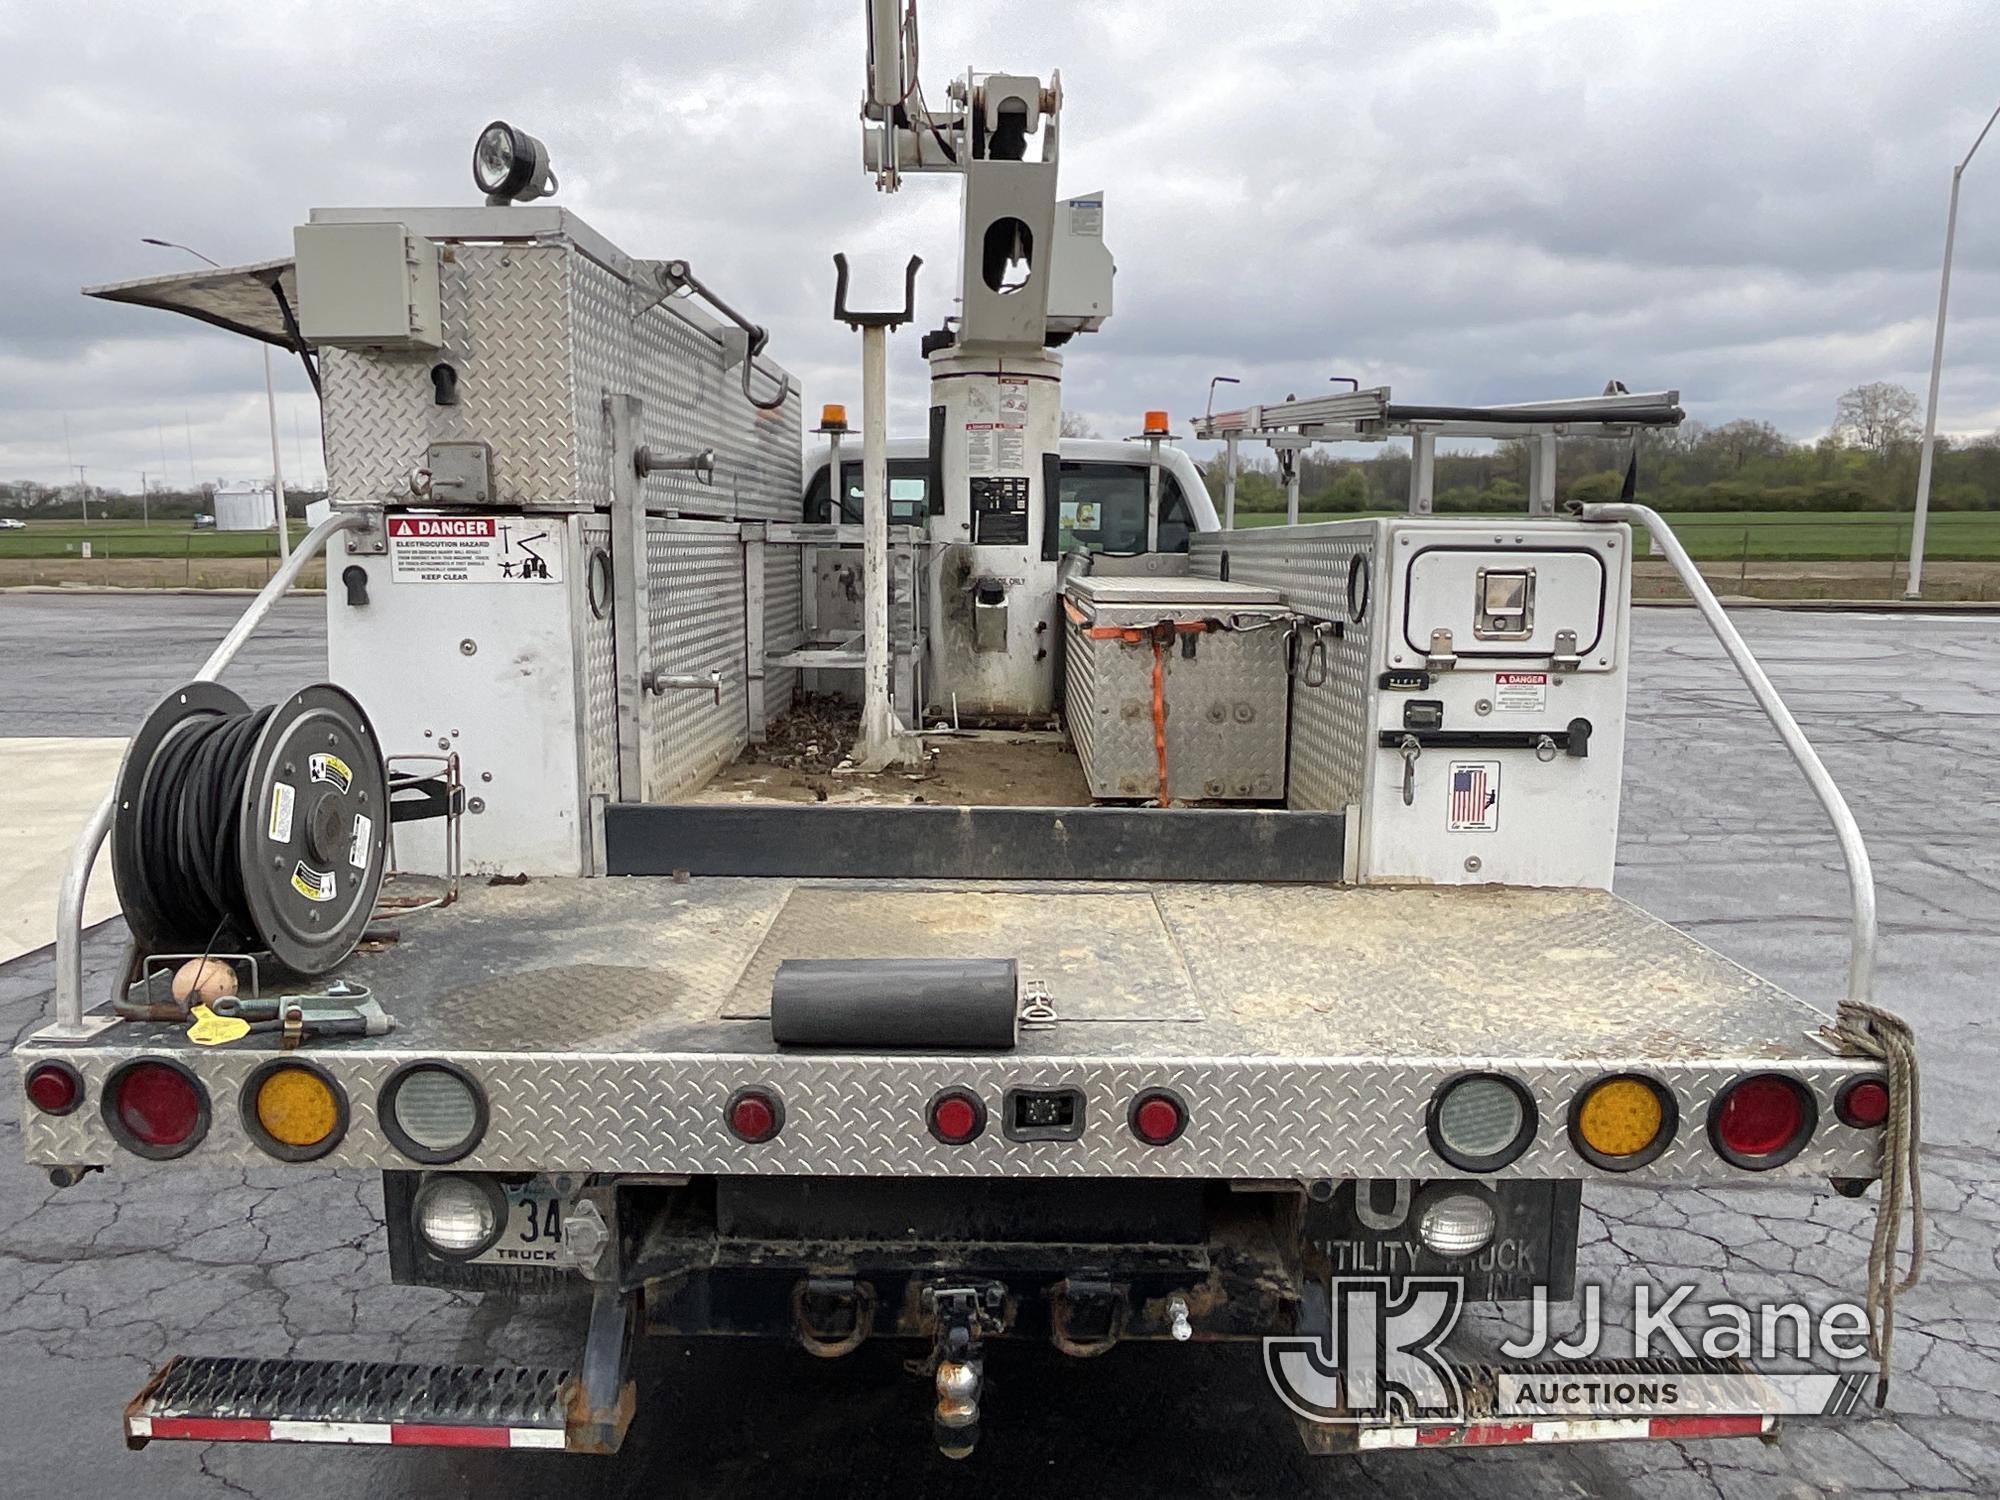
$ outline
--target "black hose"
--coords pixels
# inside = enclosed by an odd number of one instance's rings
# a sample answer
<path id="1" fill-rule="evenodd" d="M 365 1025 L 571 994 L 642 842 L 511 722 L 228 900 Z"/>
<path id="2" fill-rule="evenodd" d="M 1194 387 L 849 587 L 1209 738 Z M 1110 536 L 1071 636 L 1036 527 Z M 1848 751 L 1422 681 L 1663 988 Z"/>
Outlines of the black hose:
<path id="1" fill-rule="evenodd" d="M 245 939 L 255 931 L 243 888 L 240 848 L 243 795 L 254 748 L 275 707 L 269 706 L 247 713 L 192 720 L 159 749 L 136 822 L 139 846 L 134 857 L 162 919 L 163 934 L 173 942 L 212 944 L 221 933 Z"/>

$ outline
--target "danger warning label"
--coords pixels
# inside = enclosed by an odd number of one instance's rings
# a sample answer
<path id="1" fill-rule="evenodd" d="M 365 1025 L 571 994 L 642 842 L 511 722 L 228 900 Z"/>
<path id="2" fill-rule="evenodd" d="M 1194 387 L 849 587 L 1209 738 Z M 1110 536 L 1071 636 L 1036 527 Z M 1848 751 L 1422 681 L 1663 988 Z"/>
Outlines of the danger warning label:
<path id="1" fill-rule="evenodd" d="M 387 527 L 393 581 L 415 583 L 557 583 L 562 577 L 560 544 L 546 527 L 522 516 L 393 516 Z"/>
<path id="2" fill-rule="evenodd" d="M 1496 712 L 1543 712 L 1547 707 L 1548 674 L 1536 672 L 1495 673 L 1492 705 Z"/>

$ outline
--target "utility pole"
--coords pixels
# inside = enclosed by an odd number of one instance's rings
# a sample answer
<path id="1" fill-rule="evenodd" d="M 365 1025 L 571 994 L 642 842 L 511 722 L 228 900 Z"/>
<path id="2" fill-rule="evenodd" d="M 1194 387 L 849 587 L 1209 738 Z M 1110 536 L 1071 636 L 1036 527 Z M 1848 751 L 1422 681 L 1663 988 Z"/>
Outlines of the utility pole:
<path id="1" fill-rule="evenodd" d="M 78 495 L 82 512 L 82 521 L 85 526 L 89 525 L 88 502 L 88 493 L 86 479 L 87 465 L 74 465 L 78 479 Z"/>
<path id="2" fill-rule="evenodd" d="M 142 527 L 149 528 L 149 497 L 148 476 L 146 471 L 141 471 Z"/>
<path id="3" fill-rule="evenodd" d="M 1944 247 L 1937 317 L 1911 539 L 1910 561 L 1906 579 L 1905 599 L 1915 600 L 1921 597 L 1922 570 L 1933 463 L 1935 433 L 1957 213 L 1962 175 L 2000 115 L 2000 107 L 1996 107 L 1963 159 L 1953 168 Z"/>
<path id="4" fill-rule="evenodd" d="M 269 343 L 262 343 L 264 375 L 266 389 L 268 426 L 273 472 L 274 503 L 277 535 L 281 564 L 289 561 L 291 549 L 289 535 L 285 489 L 282 469 Z"/>

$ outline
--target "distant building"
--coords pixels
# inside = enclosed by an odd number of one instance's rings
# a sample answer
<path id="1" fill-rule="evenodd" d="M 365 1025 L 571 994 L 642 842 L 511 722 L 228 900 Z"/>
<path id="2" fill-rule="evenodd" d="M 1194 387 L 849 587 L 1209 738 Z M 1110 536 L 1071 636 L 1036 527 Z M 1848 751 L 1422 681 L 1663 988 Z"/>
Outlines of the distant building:
<path id="1" fill-rule="evenodd" d="M 274 492 L 268 487 L 244 485 L 226 485 L 216 491 L 214 498 L 217 530 L 226 531 L 269 531 L 275 529 Z"/>

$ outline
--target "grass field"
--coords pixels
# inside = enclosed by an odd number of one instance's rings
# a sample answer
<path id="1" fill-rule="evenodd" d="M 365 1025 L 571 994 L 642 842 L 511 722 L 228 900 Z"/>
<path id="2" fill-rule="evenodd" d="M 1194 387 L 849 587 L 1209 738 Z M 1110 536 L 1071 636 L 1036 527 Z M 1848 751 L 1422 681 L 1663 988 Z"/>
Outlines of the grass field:
<path id="1" fill-rule="evenodd" d="M 1873 513 L 1695 512 L 1667 514 L 1667 518 L 1693 557 L 1703 562 L 1752 561 L 1892 561 L 1908 558 L 1910 517 Z M 1926 558 L 1941 561 L 2000 561 L 2000 512 L 1944 512 L 1931 514 L 1927 531 Z M 1238 512 L 1239 526 L 1282 525 L 1283 514 Z M 1304 514 L 1302 521 L 1342 519 L 1338 516 Z M 1643 546 L 1638 556 L 1650 555 Z"/>
<path id="2" fill-rule="evenodd" d="M 276 555 L 275 532 L 226 532 L 194 529 L 184 520 L 176 518 L 145 526 L 131 521 L 30 521 L 26 530 L 0 530 L 0 558 L 50 559 L 81 556 L 81 543 L 90 542 L 93 561 L 105 558 L 252 558 Z M 294 541 L 308 530 L 302 521 L 291 523 Z"/>

